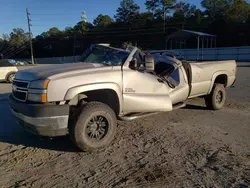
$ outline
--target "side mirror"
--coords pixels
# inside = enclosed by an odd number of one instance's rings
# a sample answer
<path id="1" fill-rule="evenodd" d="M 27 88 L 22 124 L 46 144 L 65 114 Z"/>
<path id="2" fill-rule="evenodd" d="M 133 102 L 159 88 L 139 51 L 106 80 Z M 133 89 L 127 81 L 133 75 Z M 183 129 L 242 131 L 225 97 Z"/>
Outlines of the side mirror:
<path id="1" fill-rule="evenodd" d="M 145 55 L 145 68 L 147 72 L 153 72 L 155 67 L 154 57 L 151 55 Z"/>

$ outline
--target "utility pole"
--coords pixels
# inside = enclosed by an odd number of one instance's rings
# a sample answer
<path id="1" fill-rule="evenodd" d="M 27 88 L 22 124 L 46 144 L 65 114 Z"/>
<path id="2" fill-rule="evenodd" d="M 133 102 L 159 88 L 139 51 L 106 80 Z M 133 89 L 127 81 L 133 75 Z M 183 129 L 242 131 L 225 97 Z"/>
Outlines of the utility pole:
<path id="1" fill-rule="evenodd" d="M 34 63 L 33 48 L 32 39 L 32 35 L 31 30 L 30 26 L 31 28 L 30 20 L 31 22 L 30 17 L 30 12 L 29 14 L 27 7 L 26 10 L 28 24 L 29 36 L 30 45 L 31 53 L 31 60 L 33 65 Z"/>

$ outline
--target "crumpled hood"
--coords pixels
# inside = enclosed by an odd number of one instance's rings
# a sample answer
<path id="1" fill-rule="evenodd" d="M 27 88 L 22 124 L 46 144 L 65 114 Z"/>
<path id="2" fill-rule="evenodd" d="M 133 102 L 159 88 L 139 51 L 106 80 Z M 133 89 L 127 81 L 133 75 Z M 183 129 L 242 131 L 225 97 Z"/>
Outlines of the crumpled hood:
<path id="1" fill-rule="evenodd" d="M 15 79 L 31 81 L 32 80 L 36 80 L 41 79 L 60 74 L 69 72 L 68 73 L 72 72 L 77 71 L 76 73 L 80 73 L 85 71 L 88 69 L 92 69 L 104 67 L 104 65 L 100 64 L 89 63 L 85 63 L 79 62 L 81 63 L 71 63 L 55 65 L 46 65 L 28 69 L 24 70 L 18 71 L 15 76 Z"/>

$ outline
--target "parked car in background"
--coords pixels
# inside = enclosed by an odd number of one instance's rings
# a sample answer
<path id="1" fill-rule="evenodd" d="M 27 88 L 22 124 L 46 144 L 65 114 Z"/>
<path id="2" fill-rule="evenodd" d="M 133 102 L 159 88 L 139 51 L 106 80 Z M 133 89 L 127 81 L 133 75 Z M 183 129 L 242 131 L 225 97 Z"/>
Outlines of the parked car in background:
<path id="1" fill-rule="evenodd" d="M 47 66 L 45 65 L 36 65 L 38 64 L 33 65 L 29 62 L 25 61 L 18 61 L 11 59 L 3 59 L 1 60 L 0 61 L 0 81 L 4 81 L 8 83 L 12 83 L 16 73 L 17 72 L 20 70 L 22 70 L 32 68 L 35 66 Z"/>
<path id="2" fill-rule="evenodd" d="M 12 83 L 14 79 L 15 75 L 15 74 L 18 70 L 18 69 L 14 63 L 12 63 L 8 60 L 2 59 L 4 60 L 0 60 L 0 81 L 5 81 L 9 83 Z"/>

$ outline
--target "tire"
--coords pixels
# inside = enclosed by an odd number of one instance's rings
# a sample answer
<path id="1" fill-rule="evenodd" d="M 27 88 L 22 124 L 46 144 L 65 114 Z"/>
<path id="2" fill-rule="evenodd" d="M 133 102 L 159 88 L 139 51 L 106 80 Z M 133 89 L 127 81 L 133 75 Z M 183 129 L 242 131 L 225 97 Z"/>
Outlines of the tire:
<path id="1" fill-rule="evenodd" d="M 13 73 L 8 74 L 6 81 L 9 83 L 12 83 L 14 79 L 15 75 L 14 71 Z"/>
<path id="2" fill-rule="evenodd" d="M 211 93 L 207 96 L 205 98 L 206 105 L 209 109 L 213 110 L 217 110 L 221 109 L 224 105 L 226 100 L 226 92 L 225 87 L 221 84 L 215 84 L 213 88 Z"/>
<path id="3" fill-rule="evenodd" d="M 91 152 L 102 148 L 108 145 L 113 139 L 116 132 L 117 126 L 117 122 L 116 115 L 112 109 L 107 105 L 103 103 L 97 102 L 90 102 L 85 104 L 76 120 L 76 122 L 70 125 L 69 132 L 71 138 L 76 145 L 80 150 L 85 151 Z M 105 133 L 102 135 L 100 134 Z M 97 134 L 98 131 L 98 136 Z"/>

